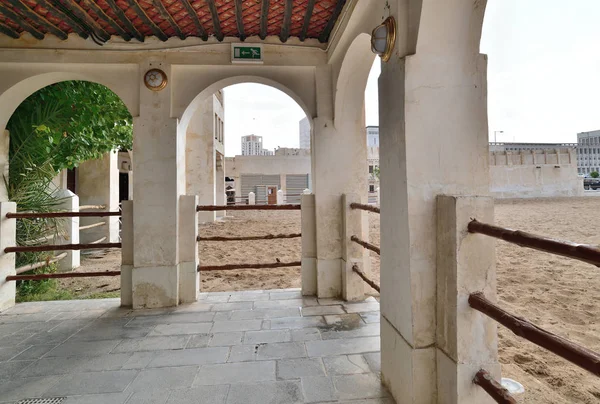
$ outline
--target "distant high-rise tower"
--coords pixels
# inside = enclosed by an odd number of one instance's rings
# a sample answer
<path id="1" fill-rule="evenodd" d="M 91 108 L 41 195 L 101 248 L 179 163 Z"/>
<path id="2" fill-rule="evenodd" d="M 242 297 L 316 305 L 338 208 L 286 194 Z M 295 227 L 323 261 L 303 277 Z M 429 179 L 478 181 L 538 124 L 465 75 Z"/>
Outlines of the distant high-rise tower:
<path id="1" fill-rule="evenodd" d="M 309 121 L 307 117 L 299 121 L 299 149 L 310 149 L 310 125 Z"/>
<path id="2" fill-rule="evenodd" d="M 368 126 L 366 127 L 367 137 L 367 146 L 372 147 L 379 147 L 379 127 L 377 126 Z"/>
<path id="3" fill-rule="evenodd" d="M 246 136 L 241 136 L 241 143 L 242 155 L 256 156 L 273 155 L 273 151 L 266 150 L 262 148 L 263 143 L 262 136 L 252 135 Z"/>

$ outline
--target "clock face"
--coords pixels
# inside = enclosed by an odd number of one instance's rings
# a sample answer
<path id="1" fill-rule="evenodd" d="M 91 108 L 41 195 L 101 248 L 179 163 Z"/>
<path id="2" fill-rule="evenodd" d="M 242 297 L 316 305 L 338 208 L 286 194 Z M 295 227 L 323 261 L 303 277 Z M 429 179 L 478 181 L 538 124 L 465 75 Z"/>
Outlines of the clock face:
<path id="1" fill-rule="evenodd" d="M 152 69 L 145 73 L 144 80 L 145 84 L 150 90 L 157 91 L 161 90 L 165 87 L 167 83 L 167 79 L 166 75 L 162 70 L 156 69 Z"/>

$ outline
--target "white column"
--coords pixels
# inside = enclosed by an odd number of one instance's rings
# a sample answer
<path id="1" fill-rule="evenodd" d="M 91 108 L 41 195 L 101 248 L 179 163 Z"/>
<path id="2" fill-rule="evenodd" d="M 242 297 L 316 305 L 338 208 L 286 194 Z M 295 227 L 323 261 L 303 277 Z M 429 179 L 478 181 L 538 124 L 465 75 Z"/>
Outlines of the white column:
<path id="1" fill-rule="evenodd" d="M 380 205 L 381 200 L 380 187 L 377 187 L 376 191 L 377 195 L 377 199 L 376 202 L 377 206 L 381 206 Z"/>
<path id="2" fill-rule="evenodd" d="M 122 245 L 121 252 L 122 256 L 121 273 L 121 306 L 128 307 L 132 306 L 133 302 L 132 276 L 134 263 L 134 239 L 133 216 L 133 200 L 121 201 L 122 212 L 121 221 L 121 241 Z"/>
<path id="3" fill-rule="evenodd" d="M 195 195 L 182 195 L 180 198 L 180 231 L 179 235 L 180 239 L 180 263 L 179 286 L 179 303 L 189 303 L 197 301 L 200 288 L 200 274 L 197 269 L 199 263 L 197 239 L 198 233 L 198 215 L 195 208 L 198 204 L 198 197 Z"/>
<path id="4" fill-rule="evenodd" d="M 255 205 L 256 203 L 256 197 L 254 192 L 249 192 L 248 197 L 248 204 L 251 205 Z"/>
<path id="5" fill-rule="evenodd" d="M 281 189 L 277 191 L 276 198 L 276 204 L 279 205 L 283 205 L 284 203 L 284 196 L 283 189 L 282 191 Z"/>
<path id="6" fill-rule="evenodd" d="M 496 294 L 495 257 L 495 238 L 467 233 L 467 226 L 472 217 L 491 224 L 494 220 L 493 199 L 489 197 L 461 196 L 438 196 L 437 201 L 437 322 L 436 345 L 438 404 L 477 404 L 494 402 L 483 389 L 472 383 L 474 374 L 483 368 L 500 381 L 500 367 L 497 357 L 497 327 L 494 321 L 471 308 L 468 303 L 469 294 L 482 291 L 488 299 L 495 300 Z"/>
<path id="7" fill-rule="evenodd" d="M 213 96 L 209 96 L 199 107 L 192 117 L 186 131 L 186 194 L 199 196 L 198 204 L 203 205 L 215 205 L 216 201 L 216 157 L 214 133 L 214 119 Z M 213 222 L 216 217 L 216 212 L 212 211 L 198 212 L 198 217 L 200 222 Z"/>
<path id="8" fill-rule="evenodd" d="M 369 251 L 351 240 L 353 235 L 365 241 L 369 241 L 368 226 L 364 228 L 363 223 L 365 214 L 364 211 L 350 208 L 350 203 L 360 203 L 360 199 L 358 195 L 354 194 L 345 194 L 342 198 L 342 231 L 343 239 L 342 262 L 342 296 L 344 300 L 353 301 L 364 300 L 365 296 L 365 291 L 368 285 L 353 271 L 352 267 L 355 265 L 364 273 L 368 276 L 370 275 L 369 255 Z"/>
<path id="9" fill-rule="evenodd" d="M 58 236 L 57 241 L 58 244 L 76 244 L 80 243 L 80 217 L 74 217 L 72 218 L 66 218 L 59 220 L 62 230 L 61 232 L 62 236 Z M 56 190 L 56 195 L 60 200 L 59 209 L 61 209 L 72 212 L 78 212 L 80 203 L 77 195 L 67 189 Z M 58 272 L 68 272 L 80 266 L 80 251 L 66 251 L 67 256 L 58 262 Z"/>
<path id="10" fill-rule="evenodd" d="M 217 152 L 217 156 L 215 172 L 215 204 L 221 206 L 225 206 L 227 201 L 226 197 L 225 188 L 225 159 L 223 155 Z M 215 211 L 216 217 L 224 217 L 226 213 L 225 210 Z"/>
<path id="11" fill-rule="evenodd" d="M 15 305 L 16 291 L 16 281 L 5 281 L 7 276 L 15 275 L 15 253 L 5 253 L 4 250 L 7 247 L 12 247 L 16 245 L 16 219 L 10 219 L 6 218 L 6 213 L 16 213 L 16 204 L 13 202 L 0 202 L 0 312 Z"/>
<path id="12" fill-rule="evenodd" d="M 185 191 L 185 133 L 178 133 L 177 120 L 170 117 L 170 98 L 171 90 L 168 85 L 164 90 L 156 92 L 148 90 L 142 83 L 140 76 L 140 116 L 133 119 L 135 157 L 133 161 L 134 181 L 133 213 L 134 243 L 134 265 L 132 277 L 133 299 L 133 309 L 175 306 L 179 301 L 179 265 L 178 244 L 179 240 L 178 223 L 179 196 Z M 170 66 L 159 62 L 143 63 L 140 67 L 141 77 L 149 68 L 161 68 L 169 77 Z"/>
<path id="13" fill-rule="evenodd" d="M 317 271 L 316 256 L 317 252 L 316 237 L 315 196 L 305 191 L 301 198 L 301 241 L 302 245 L 301 272 L 301 278 L 302 294 L 306 296 L 317 295 Z"/>

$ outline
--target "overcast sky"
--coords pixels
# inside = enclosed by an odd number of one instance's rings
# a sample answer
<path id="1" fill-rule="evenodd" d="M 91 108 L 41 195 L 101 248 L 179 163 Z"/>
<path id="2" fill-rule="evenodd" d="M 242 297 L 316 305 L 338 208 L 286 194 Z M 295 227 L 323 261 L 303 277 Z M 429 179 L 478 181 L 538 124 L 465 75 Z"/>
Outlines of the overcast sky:
<path id="1" fill-rule="evenodd" d="M 490 141 L 494 131 L 504 131 L 496 134 L 498 141 L 548 142 L 576 142 L 576 132 L 600 129 L 600 23 L 600 0 L 488 0 L 481 51 L 488 55 L 488 105 Z M 302 109 L 289 97 L 276 89 L 256 84 L 241 84 L 225 88 L 225 110 L 226 154 L 232 156 L 240 153 L 240 137 L 249 134 L 262 135 L 265 148 L 286 147 L 298 147 L 298 121 L 304 117 Z M 380 67 L 378 58 L 371 72 L 365 93 L 367 125 L 378 125 L 377 83 Z"/>

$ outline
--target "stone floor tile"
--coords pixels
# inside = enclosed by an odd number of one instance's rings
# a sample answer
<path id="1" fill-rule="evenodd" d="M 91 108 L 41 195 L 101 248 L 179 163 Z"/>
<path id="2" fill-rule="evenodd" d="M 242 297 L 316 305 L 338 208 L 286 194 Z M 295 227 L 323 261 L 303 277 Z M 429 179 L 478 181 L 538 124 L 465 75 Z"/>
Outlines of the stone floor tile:
<path id="1" fill-rule="evenodd" d="M 207 364 L 222 363 L 226 362 L 229 352 L 229 347 L 210 347 L 208 348 L 200 348 L 170 351 L 161 351 L 156 353 L 155 356 L 147 366 L 147 368 L 184 366 L 191 366 Z"/>
<path id="2" fill-rule="evenodd" d="M 207 312 L 212 309 L 212 305 L 210 302 L 206 302 L 206 300 L 202 300 L 195 303 L 182 305 L 178 306 L 172 310 L 172 312 L 179 313 Z"/>
<path id="3" fill-rule="evenodd" d="M 351 314 L 326 315 L 325 314 L 324 318 L 327 325 L 333 325 L 343 327 L 350 327 L 355 328 L 365 324 L 360 315 L 356 313 Z"/>
<path id="4" fill-rule="evenodd" d="M 0 362 L 0 384 L 4 381 L 15 377 L 28 367 L 34 363 L 34 361 L 13 361 L 9 362 Z"/>
<path id="5" fill-rule="evenodd" d="M 18 356 L 21 353 L 29 347 L 25 346 L 14 346 L 12 347 L 8 347 L 0 348 L 0 362 L 7 361 Z"/>
<path id="6" fill-rule="evenodd" d="M 274 382 L 267 382 L 248 384 L 235 384 L 231 386 L 227 400 L 227 404 L 284 404 L 303 403 L 303 398 L 300 383 L 296 381 L 278 381 Z"/>
<path id="7" fill-rule="evenodd" d="M 127 361 L 123 364 L 122 369 L 142 369 L 146 367 L 156 356 L 156 352 L 153 351 L 149 352 L 135 352 L 131 353 Z"/>
<path id="8" fill-rule="evenodd" d="M 344 303 L 344 309 L 349 313 L 375 312 L 380 310 L 380 306 L 378 302 L 373 302 L 369 303 Z"/>
<path id="9" fill-rule="evenodd" d="M 270 330 L 271 328 L 271 320 L 262 320 L 261 326 L 261 330 Z"/>
<path id="10" fill-rule="evenodd" d="M 390 397 L 380 397 L 382 398 L 366 399 L 361 400 L 343 401 L 337 401 L 336 404 L 396 404 L 396 402 Z"/>
<path id="11" fill-rule="evenodd" d="M 204 323 L 213 321 L 215 314 L 214 312 L 202 312 L 192 313 L 186 312 L 184 313 L 173 313 L 168 315 L 152 316 L 145 316 L 133 318 L 127 325 L 127 327 L 149 327 L 161 324 L 192 323 Z"/>
<path id="12" fill-rule="evenodd" d="M 232 313 L 235 313 L 235 311 L 222 311 L 218 312 L 214 312 L 215 316 L 214 315 L 213 321 L 226 321 L 231 320 L 230 316 L 231 318 Z"/>
<path id="13" fill-rule="evenodd" d="M 214 322 L 212 329 L 212 333 L 228 332 L 243 331 L 261 330 L 262 320 L 240 320 L 238 321 L 218 321 Z"/>
<path id="14" fill-rule="evenodd" d="M 376 373 L 380 373 L 381 371 L 381 353 L 379 352 L 375 352 L 373 353 L 369 353 L 363 354 L 363 355 L 369 366 L 372 372 Z"/>
<path id="15" fill-rule="evenodd" d="M 131 394 L 126 404 L 166 404 L 167 401 L 173 390 L 164 389 L 159 391 L 141 391 L 135 392 Z M 111 404 L 110 402 L 105 404 Z"/>
<path id="16" fill-rule="evenodd" d="M 68 340 L 47 353 L 44 357 L 55 357 L 78 356 L 96 356 L 110 353 L 122 340 L 83 341 L 74 341 Z"/>
<path id="17" fill-rule="evenodd" d="M 318 301 L 319 305 L 340 305 L 346 303 L 346 301 L 340 299 L 332 298 L 319 298 Z"/>
<path id="18" fill-rule="evenodd" d="M 110 325 L 105 327 L 100 326 L 88 327 L 81 330 L 71 337 L 70 340 L 87 341 L 115 340 L 135 338 L 142 338 L 148 335 L 152 331 L 152 327 L 128 327 L 122 326 Z"/>
<path id="19" fill-rule="evenodd" d="M 359 313 L 365 323 L 380 323 L 380 312 L 378 311 L 374 312 Z"/>
<path id="20" fill-rule="evenodd" d="M 292 341 L 304 341 L 321 340 L 320 330 L 316 328 L 303 328 L 301 329 L 293 329 L 289 331 L 291 331 Z"/>
<path id="21" fill-rule="evenodd" d="M 283 342 L 281 343 L 274 343 L 260 344 L 258 345 L 257 360 L 279 359 L 294 358 L 299 358 L 308 356 L 303 342 Z"/>
<path id="22" fill-rule="evenodd" d="M 0 402 L 15 402 L 27 398 L 37 398 L 42 396 L 45 392 L 59 381 L 61 377 L 59 376 L 45 376 L 47 377 L 27 378 L 23 378 L 4 381 L 0 382 Z"/>
<path id="23" fill-rule="evenodd" d="M 210 321 L 207 323 L 184 323 L 162 324 L 156 325 L 154 329 L 150 332 L 149 336 L 162 336 L 183 335 L 200 334 L 209 332 L 213 325 Z"/>
<path id="24" fill-rule="evenodd" d="M 257 355 L 259 346 L 257 343 L 252 345 L 242 345 L 232 346 L 230 352 L 227 362 L 241 362 L 254 361 L 257 359 Z"/>
<path id="25" fill-rule="evenodd" d="M 187 344 L 185 348 L 187 349 L 194 348 L 200 348 L 207 347 L 209 343 L 211 338 L 211 334 L 198 334 L 196 335 L 192 335 Z"/>
<path id="26" fill-rule="evenodd" d="M 211 295 L 206 297 L 206 302 L 215 303 L 225 303 L 230 302 L 230 295 Z"/>
<path id="27" fill-rule="evenodd" d="M 198 368 L 195 366 L 186 366 L 184 367 L 168 367 L 148 369 L 141 370 L 135 379 L 127 389 L 127 391 L 135 392 L 144 391 L 159 391 L 168 389 L 189 388 L 192 384 Z"/>
<path id="28" fill-rule="evenodd" d="M 303 317 L 310 316 L 330 315 L 339 314 L 346 314 L 341 305 L 328 305 L 326 306 L 319 306 L 303 307 L 301 311 Z"/>
<path id="29" fill-rule="evenodd" d="M 0 324 L 11 323 L 21 323 L 42 322 L 51 320 L 54 317 L 58 315 L 58 313 L 34 313 L 32 314 L 8 314 L 0 316 Z"/>
<path id="30" fill-rule="evenodd" d="M 380 336 L 380 323 L 373 323 L 371 324 L 363 324 L 357 328 L 353 329 L 346 329 L 344 326 L 336 328 L 334 326 L 332 330 L 321 330 L 321 336 L 323 340 L 332 339 L 347 338 L 351 338 L 373 336 Z"/>
<path id="31" fill-rule="evenodd" d="M 267 293 L 256 293 L 254 294 L 235 294 L 230 296 L 229 301 L 230 303 L 237 302 L 245 302 L 264 301 L 269 300 L 269 294 Z"/>
<path id="32" fill-rule="evenodd" d="M 115 353 L 145 351 L 164 350 L 183 349 L 187 344 L 190 337 L 188 336 L 165 336 L 161 337 L 148 337 L 141 339 L 130 339 L 122 340 L 122 342 L 113 349 L 113 353 Z"/>
<path id="33" fill-rule="evenodd" d="M 293 329 L 308 328 L 312 328 L 325 325 L 324 317 L 318 316 L 310 316 L 312 317 L 292 318 L 275 318 L 271 320 L 271 329 Z"/>
<path id="34" fill-rule="evenodd" d="M 22 330 L 27 328 L 28 324 L 24 323 L 8 323 L 4 324 L 0 324 L 0 337 L 6 337 L 6 336 L 14 334 Z"/>
<path id="35" fill-rule="evenodd" d="M 361 355 L 345 355 L 341 356 L 324 357 L 323 361 L 328 374 L 331 375 L 339 375 L 352 374 L 369 373 L 371 371 L 367 362 Z"/>
<path id="36" fill-rule="evenodd" d="M 291 299 L 289 300 L 280 300 L 258 301 L 254 302 L 254 309 L 276 309 L 291 308 L 302 307 L 303 303 L 303 299 Z"/>
<path id="37" fill-rule="evenodd" d="M 253 302 L 238 302 L 236 303 L 219 303 L 213 304 L 212 311 L 221 311 L 242 310 L 249 310 L 253 308 Z"/>
<path id="38" fill-rule="evenodd" d="M 63 374 L 85 372 L 96 372 L 121 369 L 126 362 L 130 359 L 130 354 L 109 354 L 93 357 L 58 357 L 42 358 L 33 365 L 29 367 L 19 374 L 19 377 L 31 377 L 55 374 Z"/>
<path id="39" fill-rule="evenodd" d="M 315 376 L 326 377 L 324 366 L 320 358 L 302 358 L 298 359 L 293 359 L 277 360 L 277 379 L 299 379 L 302 377 L 310 377 Z"/>
<path id="40" fill-rule="evenodd" d="M 226 332 L 222 333 L 216 333 L 209 335 L 211 336 L 210 341 L 208 345 L 217 347 L 218 346 L 228 346 L 239 345 L 242 343 L 242 339 L 244 335 L 244 332 Z"/>
<path id="41" fill-rule="evenodd" d="M 380 350 L 380 337 L 361 337 L 363 338 L 340 339 L 317 341 L 309 341 L 305 342 L 309 357 L 326 356 L 332 356 L 348 354 L 355 354 L 372 352 L 376 352 Z"/>
<path id="42" fill-rule="evenodd" d="M 232 320 L 238 320 L 261 319 L 284 318 L 289 317 L 300 317 L 300 312 L 299 308 L 285 308 L 283 309 L 262 309 L 248 310 L 232 311 L 230 318 Z"/>
<path id="43" fill-rule="evenodd" d="M 39 345 L 23 346 L 24 350 L 20 354 L 13 358 L 13 360 L 32 360 L 39 359 L 57 346 L 58 345 L 52 344 L 47 345 Z"/>
<path id="44" fill-rule="evenodd" d="M 60 404 L 122 404 L 129 398 L 129 394 L 125 393 L 110 393 L 106 394 L 98 394 L 84 395 L 70 396 L 66 398 L 67 399 Z"/>
<path id="45" fill-rule="evenodd" d="M 229 391 L 229 385 L 215 385 L 213 386 L 203 386 L 186 389 L 173 390 L 166 404 L 224 404 Z"/>
<path id="46" fill-rule="evenodd" d="M 243 344 L 259 344 L 264 343 L 287 342 L 291 342 L 291 335 L 290 330 L 262 330 L 260 331 L 249 331 L 245 332 L 245 335 L 243 340 Z"/>
<path id="47" fill-rule="evenodd" d="M 245 362 L 209 365 L 204 365 L 200 367 L 193 384 L 194 387 L 205 385 L 248 383 L 264 381 L 275 381 L 275 361 L 259 361 L 257 362 Z"/>
<path id="48" fill-rule="evenodd" d="M 59 380 L 59 382 L 50 388 L 44 393 L 44 397 L 53 397 L 75 395 L 110 393 L 122 392 L 136 377 L 138 371 L 134 370 L 118 370 L 114 371 L 94 372 L 88 372 L 65 375 Z"/>
<path id="49" fill-rule="evenodd" d="M 373 374 L 359 374 L 355 375 L 333 376 L 334 385 L 339 394 L 339 398 L 347 400 L 352 399 L 357 399 L 383 397 L 389 396 L 389 394 L 381 383 L 381 380 Z"/>
<path id="50" fill-rule="evenodd" d="M 329 377 L 309 376 L 301 379 L 302 388 L 305 398 L 305 403 L 312 403 L 337 400 L 337 394 L 332 381 Z"/>
<path id="51" fill-rule="evenodd" d="M 269 299 L 272 300 L 284 300 L 297 299 L 301 299 L 302 297 L 302 293 L 299 289 L 298 291 L 288 292 L 277 292 L 279 291 L 269 293 Z"/>

